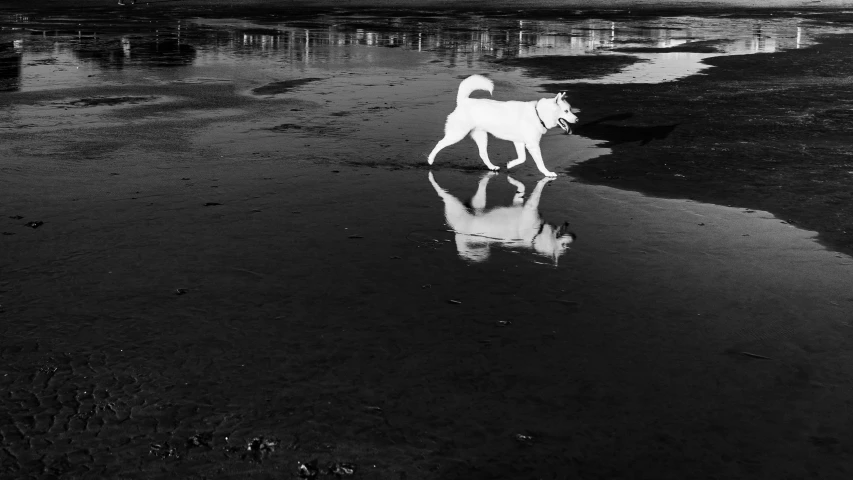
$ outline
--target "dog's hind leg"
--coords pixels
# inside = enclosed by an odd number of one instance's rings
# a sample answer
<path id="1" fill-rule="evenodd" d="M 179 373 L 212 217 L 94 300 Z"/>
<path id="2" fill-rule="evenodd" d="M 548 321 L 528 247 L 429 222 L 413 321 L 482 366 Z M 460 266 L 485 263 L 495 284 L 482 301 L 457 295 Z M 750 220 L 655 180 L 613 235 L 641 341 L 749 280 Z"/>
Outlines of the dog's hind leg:
<path id="1" fill-rule="evenodd" d="M 487 153 L 488 133 L 483 130 L 475 130 L 470 133 L 471 138 L 475 141 L 478 147 L 480 157 L 489 170 L 494 171 L 498 171 L 500 167 L 493 164 L 490 160 Z"/>
<path id="2" fill-rule="evenodd" d="M 439 151 L 446 147 L 454 144 L 460 141 L 469 133 L 470 129 L 465 129 L 464 125 L 460 125 L 458 121 L 454 121 L 451 114 L 448 119 L 445 129 L 445 135 L 437 144 L 429 155 L 428 158 L 428 162 L 431 166 L 434 163 L 435 157 Z"/>
<path id="3" fill-rule="evenodd" d="M 433 187 L 436 192 L 442 200 L 446 202 L 446 201 L 456 199 L 454 197 L 441 187 L 436 181 L 432 172 L 430 171 L 428 174 L 428 179 L 430 183 Z"/>
<path id="4" fill-rule="evenodd" d="M 548 177 L 556 177 L 557 174 L 548 170 L 545 166 L 541 153 L 541 151 L 538 144 L 529 143 L 525 145 L 533 158 L 540 172 L 544 175 Z"/>
<path id="5" fill-rule="evenodd" d="M 428 172 L 428 179 L 436 192 L 445 204 L 445 217 L 449 226 L 453 229 L 457 231 L 465 228 L 466 220 L 470 215 L 465 205 L 458 199 L 439 186 L 435 180 L 432 172 Z"/>
<path id="6" fill-rule="evenodd" d="M 481 211 L 485 209 L 486 205 L 486 192 L 487 186 L 492 176 L 497 174 L 494 172 L 489 172 L 483 176 L 480 180 L 478 184 L 478 188 L 475 194 L 471 200 L 471 205 L 473 209 L 477 211 Z"/>
<path id="7" fill-rule="evenodd" d="M 519 205 L 523 204 L 523 198 L 526 192 L 526 188 L 524 184 L 520 182 L 509 176 L 507 176 L 508 182 L 513 185 L 516 189 L 516 193 L 513 199 L 513 205 Z"/>
<path id="8" fill-rule="evenodd" d="M 506 168 L 509 169 L 513 168 L 525 162 L 526 160 L 525 144 L 522 142 L 513 142 L 517 152 L 517 158 L 507 163 Z"/>

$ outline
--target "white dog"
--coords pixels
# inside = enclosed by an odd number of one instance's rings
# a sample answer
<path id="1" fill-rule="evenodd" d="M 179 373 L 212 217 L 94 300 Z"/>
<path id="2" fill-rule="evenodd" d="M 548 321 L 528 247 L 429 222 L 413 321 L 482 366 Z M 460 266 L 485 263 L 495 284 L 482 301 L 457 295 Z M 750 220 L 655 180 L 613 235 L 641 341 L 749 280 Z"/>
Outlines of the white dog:
<path id="1" fill-rule="evenodd" d="M 457 107 L 447 118 L 444 138 L 440 140 L 428 157 L 428 164 L 433 164 L 436 155 L 441 149 L 461 141 L 468 133 L 477 144 L 480 157 L 488 168 L 494 172 L 500 169 L 490 161 L 487 152 L 488 134 L 514 143 L 518 157 L 507 164 L 507 170 L 526 161 L 525 148 L 529 151 L 541 173 L 546 176 L 555 177 L 556 173 L 550 171 L 545 167 L 539 146 L 541 137 L 551 128 L 559 126 L 568 133 L 572 133 L 569 124 L 577 123 L 578 119 L 575 115 L 580 110 L 572 108 L 565 98 L 565 93 L 561 92 L 554 99 L 546 98 L 528 102 L 514 101 L 501 102 L 489 99 L 472 99 L 468 97 L 474 90 L 486 90 L 491 94 L 494 86 L 492 81 L 480 75 L 472 75 L 461 82 L 457 97 Z"/>
<path id="2" fill-rule="evenodd" d="M 439 186 L 430 171 L 428 177 L 431 184 L 444 203 L 446 221 L 456 234 L 455 238 L 458 254 L 469 261 L 482 262 L 489 257 L 490 246 L 494 244 L 513 249 L 527 249 L 548 258 L 556 265 L 559 258 L 575 239 L 575 235 L 568 231 L 568 222 L 558 226 L 546 222 L 540 217 L 539 204 L 544 186 L 554 179 L 549 177 L 540 180 L 527 200 L 524 200 L 525 188 L 523 184 L 508 176 L 507 180 L 517 189 L 512 205 L 486 209 L 486 188 L 489 181 L 496 173 L 488 173 L 480 180 L 477 191 L 471 200 L 469 208 L 461 201 Z"/>

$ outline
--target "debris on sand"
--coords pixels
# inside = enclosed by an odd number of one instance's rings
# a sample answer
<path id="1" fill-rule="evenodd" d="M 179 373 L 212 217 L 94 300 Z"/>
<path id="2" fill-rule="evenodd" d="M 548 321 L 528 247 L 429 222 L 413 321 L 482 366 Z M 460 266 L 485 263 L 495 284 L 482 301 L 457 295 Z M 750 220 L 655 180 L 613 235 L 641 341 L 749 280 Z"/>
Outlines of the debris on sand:
<path id="1" fill-rule="evenodd" d="M 317 467 L 317 460 L 315 459 L 305 463 L 300 462 L 298 466 L 297 472 L 300 478 L 310 479 L 314 478 L 318 475 L 319 471 Z"/>
<path id="2" fill-rule="evenodd" d="M 740 354 L 751 358 L 762 359 L 770 360 L 772 358 L 761 355 L 752 353 L 751 352 L 741 351 Z"/>
<path id="3" fill-rule="evenodd" d="M 339 477 L 353 475 L 356 469 L 355 465 L 347 463 L 334 463 L 329 466 L 327 471 L 329 475 L 330 474 L 335 475 Z"/>
<path id="4" fill-rule="evenodd" d="M 178 288 L 175 290 L 175 294 L 178 295 L 183 295 L 187 293 L 188 291 L 188 289 L 184 288 Z"/>
<path id="5" fill-rule="evenodd" d="M 247 452 L 251 454 L 256 460 L 260 460 L 273 453 L 280 443 L 279 439 L 274 437 L 266 438 L 263 436 L 259 436 L 252 439 L 247 445 Z"/>
<path id="6" fill-rule="evenodd" d="M 161 443 L 150 443 L 149 454 L 158 456 L 164 458 L 178 458 L 179 456 L 176 448 L 171 446 L 168 442 Z"/>
<path id="7" fill-rule="evenodd" d="M 513 437 L 515 440 L 524 445 L 529 446 L 533 444 L 534 440 L 532 435 L 520 433 L 516 433 Z"/>
<path id="8" fill-rule="evenodd" d="M 43 225 L 44 222 L 40 221 L 33 221 L 23 224 L 26 226 L 30 227 L 34 229 L 39 227 Z"/>
<path id="9" fill-rule="evenodd" d="M 198 433 L 188 438 L 186 443 L 188 449 L 196 447 L 202 447 L 212 448 L 213 434 L 209 432 L 205 432 L 201 433 Z"/>

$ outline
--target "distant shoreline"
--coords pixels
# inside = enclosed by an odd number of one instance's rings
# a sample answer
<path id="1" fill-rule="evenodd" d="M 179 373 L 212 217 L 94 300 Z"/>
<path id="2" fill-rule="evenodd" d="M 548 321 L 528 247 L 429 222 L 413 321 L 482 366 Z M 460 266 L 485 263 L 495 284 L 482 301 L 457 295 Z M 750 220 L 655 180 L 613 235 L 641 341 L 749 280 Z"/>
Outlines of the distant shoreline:
<path id="1" fill-rule="evenodd" d="M 487 3 L 468 0 L 457 1 L 449 0 L 289 0 L 282 1 L 264 0 L 154 0 L 148 1 L 138 0 L 135 6 L 130 5 L 131 0 L 125 0 L 126 6 L 119 6 L 117 0 L 77 0 L 70 2 L 56 0 L 14 1 L 0 1 L 0 9 L 38 11 L 57 9 L 66 10 L 103 7 L 128 8 L 152 7 L 255 8 L 304 11 L 348 8 L 393 9 L 433 9 L 467 11 L 512 11 L 524 15 L 536 12 L 565 11 L 615 11 L 647 14 L 652 13 L 747 10 L 765 11 L 780 10 L 835 10 L 848 8 L 853 9 L 853 0 L 717 0 L 703 1 L 669 0 L 537 0 L 526 2 L 522 5 L 515 1 L 503 0 L 491 1 Z"/>

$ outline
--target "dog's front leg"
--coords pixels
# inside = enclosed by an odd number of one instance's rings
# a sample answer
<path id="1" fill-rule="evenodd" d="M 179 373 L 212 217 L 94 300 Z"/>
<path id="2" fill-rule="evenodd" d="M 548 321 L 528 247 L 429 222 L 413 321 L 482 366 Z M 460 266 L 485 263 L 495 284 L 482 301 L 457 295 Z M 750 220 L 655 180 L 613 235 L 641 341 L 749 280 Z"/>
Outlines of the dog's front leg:
<path id="1" fill-rule="evenodd" d="M 500 167 L 493 164 L 490 160 L 487 153 L 488 133 L 483 130 L 473 130 L 470 135 L 471 137 L 477 144 L 480 156 L 487 168 L 493 171 L 498 171 Z"/>
<path id="2" fill-rule="evenodd" d="M 507 176 L 508 182 L 513 185 L 516 189 L 516 193 L 513 199 L 513 205 L 523 205 L 523 198 L 525 194 L 526 189 L 523 183 L 520 182 L 509 176 Z M 523 143 L 522 146 L 523 149 Z"/>
<path id="3" fill-rule="evenodd" d="M 533 191 L 524 205 L 525 209 L 531 210 L 538 213 L 538 209 L 542 193 L 544 188 L 546 184 L 556 179 L 552 177 L 545 177 L 547 178 L 540 179 L 537 184 L 534 188 Z"/>
<path id="4" fill-rule="evenodd" d="M 526 144 L 527 149 L 530 153 L 534 160 L 540 172 L 544 175 L 550 177 L 556 177 L 557 174 L 549 170 L 545 167 L 540 148 L 538 144 L 530 143 Z"/>
<path id="5" fill-rule="evenodd" d="M 506 168 L 509 169 L 513 168 L 525 162 L 526 160 L 525 144 L 522 142 L 513 142 L 517 152 L 517 158 L 507 163 Z"/>

